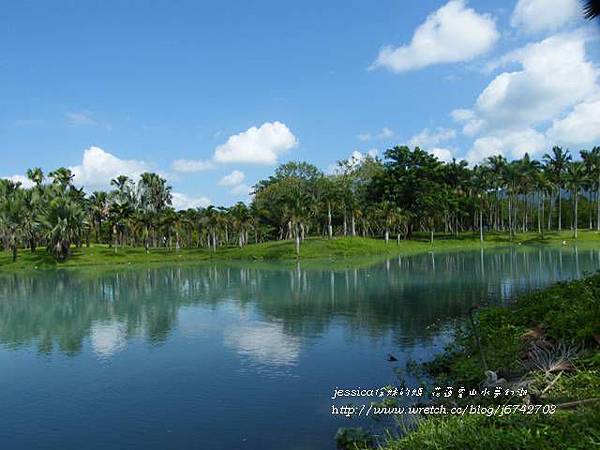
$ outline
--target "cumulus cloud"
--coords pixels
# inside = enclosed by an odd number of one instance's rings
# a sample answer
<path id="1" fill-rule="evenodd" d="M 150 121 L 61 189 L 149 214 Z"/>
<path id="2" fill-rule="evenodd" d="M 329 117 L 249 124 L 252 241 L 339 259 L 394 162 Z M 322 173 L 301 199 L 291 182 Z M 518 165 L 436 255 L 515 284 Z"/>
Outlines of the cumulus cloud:
<path id="1" fill-rule="evenodd" d="M 238 170 L 234 170 L 229 174 L 224 176 L 218 183 L 221 186 L 225 186 L 229 187 L 238 185 L 243 182 L 245 178 L 245 174 Z"/>
<path id="2" fill-rule="evenodd" d="M 600 96 L 597 95 L 575 106 L 571 112 L 561 119 L 555 119 L 547 134 L 550 140 L 559 144 L 582 144 L 593 143 L 600 140 Z"/>
<path id="3" fill-rule="evenodd" d="M 6 179 L 13 181 L 15 183 L 20 183 L 21 187 L 25 188 L 29 188 L 33 187 L 34 183 L 28 178 L 26 176 L 22 175 L 15 174 L 15 175 L 3 177 L 1 178 Z"/>
<path id="4" fill-rule="evenodd" d="M 472 134 L 480 131 L 514 127 L 524 124 L 528 126 L 538 124 L 552 119 L 565 110 L 590 95 L 597 89 L 596 82 L 598 71 L 586 57 L 585 47 L 586 37 L 582 32 L 555 35 L 537 43 L 531 44 L 505 55 L 501 60 L 501 64 L 516 63 L 521 66 L 520 70 L 499 73 L 479 96 L 470 117 L 468 113 L 454 113 L 466 119 L 464 132 Z"/>
<path id="5" fill-rule="evenodd" d="M 79 165 L 68 167 L 74 173 L 74 182 L 79 185 L 82 185 L 89 189 L 96 188 L 106 188 L 110 185 L 110 180 L 120 175 L 125 175 L 133 179 L 138 178 L 141 173 L 151 170 L 149 165 L 143 161 L 137 160 L 127 160 L 121 159 L 110 153 L 98 147 L 93 146 L 84 150 L 82 163 Z"/>
<path id="6" fill-rule="evenodd" d="M 204 196 L 198 197 L 189 196 L 183 193 L 176 192 L 172 192 L 172 204 L 175 210 L 181 210 L 194 209 L 200 207 L 208 207 L 211 203 L 210 199 Z"/>
<path id="7" fill-rule="evenodd" d="M 245 178 L 245 174 L 238 170 L 234 170 L 229 174 L 224 176 L 218 183 L 221 186 L 228 187 L 231 193 L 237 195 L 250 195 L 253 189 L 244 182 Z"/>
<path id="8" fill-rule="evenodd" d="M 512 27 L 518 28 L 527 33 L 536 33 L 556 30 L 568 23 L 572 22 L 581 15 L 581 6 L 578 0 L 519 0 L 512 14 L 510 22 Z"/>
<path id="9" fill-rule="evenodd" d="M 417 28 L 409 44 L 398 47 L 387 46 L 381 49 L 377 58 L 371 68 L 383 67 L 397 73 L 422 68 L 435 64 L 467 61 L 485 53 L 491 49 L 498 39 L 499 35 L 493 18 L 487 14 L 478 14 L 473 8 L 468 8 L 466 0 L 452 0 L 428 16 L 425 22 Z"/>
<path id="10" fill-rule="evenodd" d="M 511 159 L 518 159 L 523 157 L 525 153 L 535 156 L 539 156 L 547 147 L 547 142 L 544 135 L 532 128 L 491 134 L 479 138 L 475 140 L 472 147 L 466 155 L 466 159 L 469 163 L 474 164 L 480 163 L 489 156 L 498 155 L 502 155 Z"/>
<path id="11" fill-rule="evenodd" d="M 416 147 L 418 146 L 427 149 L 427 148 L 436 146 L 443 142 L 454 139 L 456 136 L 456 132 L 454 129 L 444 128 L 437 128 L 436 130 L 432 130 L 425 128 L 419 133 L 411 138 L 409 142 L 409 147 Z"/>
<path id="12" fill-rule="evenodd" d="M 286 125 L 278 121 L 273 122 L 267 122 L 258 127 L 252 127 L 245 131 L 235 135 L 230 136 L 226 142 L 216 148 L 214 155 L 214 161 L 218 163 L 241 163 L 271 165 L 276 164 L 279 156 L 298 145 L 298 140 Z"/>
<path id="13" fill-rule="evenodd" d="M 240 183 L 240 184 L 233 186 L 230 191 L 232 194 L 239 195 L 251 195 L 253 190 L 253 188 L 248 185 L 244 183 Z"/>
<path id="14" fill-rule="evenodd" d="M 358 135 L 358 139 L 364 142 L 372 140 L 382 140 L 389 139 L 395 136 L 394 131 L 389 128 L 385 127 L 379 132 L 374 134 L 370 133 L 361 133 Z"/>
<path id="15" fill-rule="evenodd" d="M 213 163 L 209 161 L 199 160 L 193 160 L 179 159 L 172 162 L 171 167 L 173 171 L 179 172 L 188 173 L 204 171 L 213 169 L 215 167 Z"/>
<path id="16" fill-rule="evenodd" d="M 430 154 L 431 153 L 440 160 L 446 162 L 451 162 L 454 156 L 452 150 L 445 148 L 435 147 L 430 150 Z"/>
<path id="17" fill-rule="evenodd" d="M 598 121 L 598 71 L 586 54 L 586 42 L 589 38 L 585 31 L 578 31 L 554 35 L 539 42 L 533 43 L 509 53 L 494 63 L 495 68 L 510 64 L 518 67 L 497 74 L 478 97 L 472 108 L 455 110 L 451 113 L 454 120 L 462 124 L 464 134 L 476 138 L 466 157 L 471 162 L 478 162 L 492 154 L 501 154 L 513 158 L 521 158 L 525 152 L 536 155 L 553 143 L 571 144 L 589 142 L 597 137 Z"/>

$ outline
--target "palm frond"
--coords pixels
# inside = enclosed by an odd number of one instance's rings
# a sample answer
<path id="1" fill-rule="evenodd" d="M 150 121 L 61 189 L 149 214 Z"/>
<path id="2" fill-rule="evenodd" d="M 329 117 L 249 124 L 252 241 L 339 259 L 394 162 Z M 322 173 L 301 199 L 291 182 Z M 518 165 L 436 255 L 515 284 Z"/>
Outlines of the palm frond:
<path id="1" fill-rule="evenodd" d="M 592 20 L 600 16 L 600 0 L 585 0 L 584 3 L 584 7 L 583 9 L 585 18 Z"/>

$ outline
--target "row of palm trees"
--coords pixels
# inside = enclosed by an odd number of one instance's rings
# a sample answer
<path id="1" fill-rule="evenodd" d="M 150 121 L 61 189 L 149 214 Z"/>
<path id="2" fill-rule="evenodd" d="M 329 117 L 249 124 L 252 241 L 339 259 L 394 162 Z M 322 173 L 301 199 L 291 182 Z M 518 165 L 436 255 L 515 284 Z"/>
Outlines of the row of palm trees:
<path id="1" fill-rule="evenodd" d="M 600 231 L 600 146 L 581 153 L 575 161 L 569 151 L 556 146 L 539 161 L 526 154 L 520 160 L 510 161 L 501 156 L 492 156 L 471 169 L 464 161 L 443 162 L 419 148 L 395 147 L 386 151 L 383 160 L 370 157 L 341 160 L 334 173 L 326 175 L 313 165 L 305 162 L 289 162 L 278 167 L 271 176 L 255 184 L 253 198 L 249 205 L 240 202 L 228 208 L 215 206 L 177 211 L 172 206 L 171 188 L 163 178 L 154 173 L 143 173 L 137 181 L 123 175 L 110 181 L 111 190 L 88 193 L 74 184 L 74 174 L 68 169 L 60 168 L 46 175 L 38 168 L 26 171 L 34 186 L 25 190 L 19 183 L 0 179 L 0 238 L 3 248 L 12 252 L 13 259 L 17 258 L 19 249 L 27 248 L 34 253 L 39 246 L 44 246 L 60 262 L 68 257 L 72 247 L 100 243 L 108 245 L 116 252 L 123 247 L 144 247 L 146 252 L 162 247 L 178 251 L 183 247 L 208 248 L 214 251 L 222 247 L 239 246 L 271 240 L 294 240 L 297 253 L 303 240 L 310 236 L 348 236 L 381 237 L 388 243 L 393 235 L 398 242 L 417 233 L 426 233 L 432 241 L 436 232 L 454 235 L 467 231 L 477 232 L 482 242 L 487 231 L 507 232 L 511 239 L 518 233 L 535 230 L 543 237 L 547 230 L 564 230 L 566 222 L 576 238 L 581 225 Z"/>

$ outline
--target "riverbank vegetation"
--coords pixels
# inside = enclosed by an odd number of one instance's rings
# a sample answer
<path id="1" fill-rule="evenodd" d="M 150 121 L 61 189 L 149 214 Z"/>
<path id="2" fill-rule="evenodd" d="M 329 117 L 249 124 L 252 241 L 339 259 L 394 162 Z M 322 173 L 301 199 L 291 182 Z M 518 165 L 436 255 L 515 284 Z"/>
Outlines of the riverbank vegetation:
<path id="1" fill-rule="evenodd" d="M 493 371 L 493 384 L 514 389 L 518 386 L 527 389 L 527 396 L 481 400 L 476 401 L 484 405 L 527 404 L 558 405 L 553 415 L 516 413 L 503 416 L 468 415 L 462 416 L 435 416 L 418 421 L 416 427 L 400 438 L 391 440 L 384 446 L 384 450 L 423 449 L 487 449 L 587 449 L 600 447 L 600 292 L 600 274 L 585 279 L 564 283 L 520 297 L 511 307 L 483 308 L 472 325 L 466 325 L 457 332 L 456 338 L 441 356 L 424 366 L 429 375 L 433 376 L 437 385 L 479 387 L 491 378 L 484 371 Z M 454 406 L 472 403 L 466 396 L 463 400 L 454 398 Z"/>
<path id="2" fill-rule="evenodd" d="M 429 235 L 417 232 L 411 239 L 387 244 L 381 239 L 354 237 L 336 237 L 332 239 L 314 237 L 306 238 L 301 247 L 300 256 L 304 263 L 317 266 L 367 262 L 380 259 L 386 256 L 407 255 L 431 251 L 456 251 L 511 246 L 532 246 L 536 245 L 570 247 L 574 245 L 581 249 L 600 246 L 600 233 L 593 231 L 582 231 L 578 239 L 574 240 L 570 231 L 547 233 L 543 240 L 536 232 L 520 233 L 511 241 L 505 233 L 491 232 L 486 235 L 486 239 L 482 245 L 475 233 L 463 233 L 458 236 L 437 233 L 432 245 Z M 276 261 L 283 263 L 296 261 L 295 244 L 293 240 L 284 240 L 245 245 L 242 249 L 236 246 L 218 247 L 216 252 L 209 248 L 181 247 L 179 251 L 165 247 L 154 248 L 148 254 L 143 247 L 126 246 L 115 252 L 114 248 L 106 244 L 93 244 L 72 248 L 68 259 L 58 262 L 52 254 L 45 251 L 26 251 L 21 253 L 16 261 L 12 261 L 12 255 L 8 252 L 0 252 L 0 271 L 30 270 L 60 268 L 77 268 L 90 267 L 109 268 L 133 265 L 181 264 L 208 261 L 244 261 L 263 262 Z"/>
<path id="3" fill-rule="evenodd" d="M 46 175 L 37 167 L 26 172 L 32 186 L 27 188 L 9 180 L 0 180 L 0 241 L 14 263 L 24 251 L 31 253 L 24 259 L 46 265 L 48 260 L 41 247 L 57 262 L 64 262 L 71 256 L 107 254 L 105 250 L 83 251 L 81 247 L 109 249 L 115 254 L 136 255 L 130 262 L 147 255 L 174 252 L 181 256 L 202 250 L 220 252 L 222 256 L 261 258 L 307 256 L 323 250 L 323 257 L 359 252 L 386 252 L 383 246 L 363 240 L 341 240 L 329 244 L 323 241 L 341 237 L 379 238 L 388 246 L 424 236 L 432 243 L 439 235 L 460 240 L 465 233 L 476 235 L 480 242 L 502 235 L 510 242 L 517 242 L 534 232 L 539 240 L 547 239 L 549 231 L 564 232 L 576 240 L 582 228 L 600 232 L 600 147 L 580 153 L 581 161 L 575 161 L 567 150 L 556 147 L 539 162 L 525 154 L 522 159 L 510 162 L 501 156 L 488 157 L 482 164 L 470 168 L 465 161 L 443 162 L 419 148 L 395 147 L 386 151 L 383 159 L 364 157 L 340 161 L 334 173 L 327 175 L 307 162 L 289 162 L 278 167 L 272 176 L 256 183 L 250 204 L 240 203 L 228 208 L 215 206 L 177 211 L 172 206 L 171 187 L 156 173 L 143 173 L 137 181 L 122 175 L 110 181 L 113 190 L 89 193 L 74 184 L 74 175 L 69 169 L 60 168 Z M 257 244 L 246 251 L 247 244 Z"/>

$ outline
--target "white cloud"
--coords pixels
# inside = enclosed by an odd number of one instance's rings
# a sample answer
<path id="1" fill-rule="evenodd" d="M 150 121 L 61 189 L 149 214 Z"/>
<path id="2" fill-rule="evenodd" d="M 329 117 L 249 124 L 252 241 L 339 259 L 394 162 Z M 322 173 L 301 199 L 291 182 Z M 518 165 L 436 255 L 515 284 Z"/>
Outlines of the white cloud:
<path id="1" fill-rule="evenodd" d="M 419 147 L 427 149 L 427 148 L 436 146 L 443 142 L 454 139 L 456 136 L 456 131 L 453 129 L 443 128 L 439 128 L 433 131 L 425 128 L 418 134 L 412 137 L 409 142 L 409 147 Z"/>
<path id="2" fill-rule="evenodd" d="M 464 133 L 470 135 L 487 131 L 537 125 L 554 118 L 563 111 L 590 95 L 597 89 L 596 82 L 598 72 L 592 63 L 586 59 L 585 44 L 587 37 L 582 31 L 573 33 L 556 35 L 537 43 L 531 44 L 510 53 L 501 58 L 499 64 L 517 63 L 521 66 L 520 70 L 501 73 L 494 78 L 479 96 L 473 109 L 455 111 L 453 116 L 464 122 Z"/>
<path id="3" fill-rule="evenodd" d="M 417 28 L 410 43 L 396 48 L 388 46 L 381 49 L 377 58 L 371 68 L 383 67 L 397 73 L 422 68 L 433 64 L 457 62 L 470 60 L 489 51 L 497 41 L 499 36 L 494 20 L 487 14 L 479 14 L 473 9 L 466 6 L 466 0 L 452 0 L 428 16 L 425 22 Z"/>
<path id="4" fill-rule="evenodd" d="M 189 196 L 185 194 L 177 192 L 172 192 L 172 203 L 173 207 L 177 210 L 181 210 L 192 209 L 200 207 L 206 207 L 211 204 L 211 200 L 206 197 L 195 197 Z"/>
<path id="5" fill-rule="evenodd" d="M 251 187 L 244 183 L 240 183 L 240 184 L 233 186 L 230 191 L 232 194 L 239 195 L 250 195 L 252 192 L 252 187 Z"/>
<path id="6" fill-rule="evenodd" d="M 453 154 L 452 150 L 445 148 L 436 147 L 430 150 L 431 155 L 432 154 L 440 160 L 446 162 L 450 162 L 453 158 Z"/>
<path id="7" fill-rule="evenodd" d="M 1 178 L 6 179 L 13 181 L 15 183 L 20 183 L 22 188 L 26 188 L 25 189 L 33 187 L 34 183 L 28 178 L 26 176 L 22 175 L 15 174 L 15 175 L 3 177 Z"/>
<path id="8" fill-rule="evenodd" d="M 218 183 L 218 185 L 228 187 L 230 188 L 230 193 L 237 195 L 250 195 L 253 189 L 244 182 L 245 178 L 245 174 L 238 170 L 234 170 L 229 174 L 224 176 Z"/>
<path id="9" fill-rule="evenodd" d="M 235 186 L 240 184 L 244 181 L 245 177 L 244 173 L 238 170 L 234 170 L 229 174 L 224 176 L 218 183 L 221 186 L 225 186 L 230 187 Z"/>
<path id="10" fill-rule="evenodd" d="M 79 165 L 68 167 L 74 173 L 74 182 L 79 185 L 84 185 L 87 189 L 98 188 L 106 188 L 110 185 L 110 180 L 120 175 L 125 175 L 135 180 L 142 173 L 151 169 L 145 162 L 137 160 L 123 160 L 108 152 L 98 147 L 92 146 L 85 150 L 83 156 L 82 163 Z"/>
<path id="11" fill-rule="evenodd" d="M 475 140 L 472 147 L 466 155 L 466 160 L 472 164 L 477 164 L 489 156 L 496 155 L 502 155 L 508 158 L 513 159 L 522 158 L 526 152 L 533 156 L 539 156 L 547 147 L 547 143 L 544 135 L 531 128 L 526 129 L 492 134 L 481 137 Z"/>
<path id="12" fill-rule="evenodd" d="M 389 128 L 385 127 L 379 132 L 374 134 L 370 133 L 362 133 L 357 136 L 359 140 L 364 142 L 372 140 L 381 140 L 390 139 L 395 136 L 394 131 Z"/>
<path id="13" fill-rule="evenodd" d="M 100 124 L 95 120 L 94 120 L 89 112 L 67 112 L 66 117 L 67 123 L 74 126 L 96 126 Z"/>
<path id="14" fill-rule="evenodd" d="M 575 106 L 571 112 L 564 118 L 554 120 L 552 127 L 548 130 L 547 134 L 550 140 L 558 144 L 596 144 L 600 137 L 600 96 L 596 96 Z"/>
<path id="15" fill-rule="evenodd" d="M 581 13 L 581 6 L 578 0 L 519 0 L 512 14 L 510 23 L 513 27 L 522 29 L 525 33 L 537 33 L 545 31 L 552 31 L 557 29 L 579 17 Z"/>
<path id="16" fill-rule="evenodd" d="M 372 148 L 366 152 L 362 152 L 358 150 L 354 150 L 348 157 L 345 161 L 348 161 L 350 167 L 355 167 L 361 164 L 365 159 L 368 156 L 372 158 L 376 158 L 379 152 L 377 148 Z M 338 163 L 334 164 L 331 164 L 327 167 L 326 172 L 328 174 L 337 174 L 341 172 L 341 169 Z"/>
<path id="17" fill-rule="evenodd" d="M 209 161 L 197 160 L 193 160 L 179 159 L 172 162 L 171 167 L 173 171 L 187 173 L 204 171 L 213 169 L 215 167 L 213 163 Z"/>
<path id="18" fill-rule="evenodd" d="M 217 147 L 214 154 L 214 160 L 219 163 L 240 163 L 273 165 L 277 163 L 278 157 L 282 154 L 298 145 L 298 140 L 286 125 L 280 122 L 277 121 L 273 122 L 267 122 L 258 127 L 252 127 L 245 131 L 229 137 L 226 143 Z"/>

